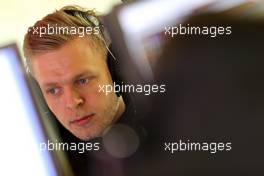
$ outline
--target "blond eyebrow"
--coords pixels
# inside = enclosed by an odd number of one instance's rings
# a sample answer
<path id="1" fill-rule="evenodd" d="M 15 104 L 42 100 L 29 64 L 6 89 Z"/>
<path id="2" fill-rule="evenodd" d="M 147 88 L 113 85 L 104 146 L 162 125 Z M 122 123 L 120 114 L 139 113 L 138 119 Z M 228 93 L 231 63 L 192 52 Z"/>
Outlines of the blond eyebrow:
<path id="1" fill-rule="evenodd" d="M 73 77 L 73 80 L 86 76 L 91 74 L 90 73 L 86 71 L 86 72 L 81 73 Z"/>
<path id="2" fill-rule="evenodd" d="M 88 71 L 85 71 L 85 72 L 78 74 L 72 77 L 70 80 L 77 80 L 77 79 L 82 77 L 91 75 L 92 74 Z M 44 82 L 43 87 L 50 87 L 55 86 L 59 84 L 58 82 L 47 82 L 49 83 L 45 83 Z"/>

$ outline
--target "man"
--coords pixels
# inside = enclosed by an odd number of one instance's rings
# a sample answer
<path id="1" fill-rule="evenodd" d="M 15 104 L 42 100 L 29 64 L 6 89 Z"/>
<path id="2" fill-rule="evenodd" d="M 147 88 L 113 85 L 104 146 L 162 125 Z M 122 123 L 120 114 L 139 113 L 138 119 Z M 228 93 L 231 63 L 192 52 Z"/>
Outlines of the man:
<path id="1" fill-rule="evenodd" d="M 105 38 L 103 29 L 93 11 L 85 11 L 75 7 L 65 7 L 60 10 L 48 15 L 41 20 L 35 23 L 25 36 L 24 43 L 24 51 L 30 71 L 32 75 L 38 83 L 48 106 L 62 125 L 78 138 L 84 140 L 90 140 L 96 137 L 102 136 L 108 127 L 120 119 L 126 108 L 124 101 L 122 97 L 113 92 L 107 94 L 99 89 L 102 85 L 113 85 L 113 80 L 110 73 L 107 62 L 107 55 L 109 50 L 107 42 Z"/>

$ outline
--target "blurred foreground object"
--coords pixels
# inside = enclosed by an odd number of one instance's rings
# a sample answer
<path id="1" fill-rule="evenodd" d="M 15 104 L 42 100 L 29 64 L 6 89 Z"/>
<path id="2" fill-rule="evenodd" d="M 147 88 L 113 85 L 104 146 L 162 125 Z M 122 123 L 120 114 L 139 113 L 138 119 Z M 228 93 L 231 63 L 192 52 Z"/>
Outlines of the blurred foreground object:
<path id="1" fill-rule="evenodd" d="M 264 161 L 263 143 L 264 133 L 263 127 L 264 121 L 264 85 L 263 81 L 264 73 L 263 47 L 264 33 L 263 11 L 259 11 L 264 4 L 260 3 L 243 5 L 218 12 L 210 11 L 193 16 L 183 23 L 182 26 L 209 27 L 231 27 L 231 33 L 227 35 L 223 34 L 213 37 L 209 35 L 198 34 L 180 35 L 171 38 L 158 62 L 158 67 L 155 71 L 158 81 L 167 85 L 166 95 L 159 95 L 154 98 L 152 111 L 149 117 L 153 121 L 149 125 L 150 133 L 154 134 L 150 142 L 154 152 L 158 158 L 156 164 L 151 165 L 152 168 L 159 167 L 163 174 L 171 175 L 175 173 L 182 175 L 264 175 L 263 165 Z M 231 150 L 226 150 L 222 148 L 214 153 L 210 151 L 198 151 L 193 149 L 188 151 L 176 151 L 172 154 L 168 152 L 160 152 L 158 145 L 167 142 L 178 142 L 179 140 L 200 143 L 231 143 Z"/>
<path id="2" fill-rule="evenodd" d="M 40 117 L 41 117 L 36 101 L 33 96 L 26 73 L 22 65 L 22 61 L 18 53 L 17 45 L 13 44 L 0 48 L 0 79 L 2 83 L 0 89 L 0 96 L 1 118 L 2 127 L 0 129 L 0 137 L 2 141 L 0 149 L 1 161 L 2 166 L 1 175 L 28 175 L 33 176 L 37 175 L 50 176 L 54 176 L 60 174 L 66 174 L 71 175 L 70 168 L 64 168 L 68 166 L 66 160 L 60 160 L 62 157 L 57 155 L 58 153 L 40 149 L 40 143 L 46 142 L 47 132 Z"/>
<path id="3" fill-rule="evenodd" d="M 264 37 L 263 3 L 251 1 L 228 1 L 210 3 L 197 6 L 193 9 L 185 8 L 178 15 L 173 3 L 167 1 L 161 2 L 146 1 L 125 6 L 119 6 L 109 17 L 109 26 L 115 48 L 120 57 L 121 67 L 129 80 L 136 83 L 145 83 L 166 84 L 166 94 L 155 94 L 141 99 L 135 104 L 145 110 L 149 107 L 149 114 L 141 120 L 147 135 L 146 141 L 142 142 L 136 154 L 132 156 L 130 163 L 126 169 L 130 175 L 216 175 L 263 175 L 264 153 L 262 149 L 264 145 L 263 117 L 264 113 L 264 84 L 262 80 L 264 76 L 263 46 L 262 44 Z M 221 149 L 216 151 L 204 150 L 177 150 L 173 151 L 166 149 L 166 144 L 180 141 L 202 143 L 220 143 L 231 144 L 226 150 Z M 183 26 L 205 28 L 209 29 L 207 34 L 192 34 L 169 36 L 165 34 L 165 26 L 177 27 L 181 24 Z M 149 60 L 153 55 L 147 55 L 148 46 L 160 50 L 154 64 Z M 221 28 L 216 35 L 209 35 L 215 32 L 216 27 L 228 28 L 231 32 L 223 34 Z M 167 11 L 162 11 L 167 4 Z"/>

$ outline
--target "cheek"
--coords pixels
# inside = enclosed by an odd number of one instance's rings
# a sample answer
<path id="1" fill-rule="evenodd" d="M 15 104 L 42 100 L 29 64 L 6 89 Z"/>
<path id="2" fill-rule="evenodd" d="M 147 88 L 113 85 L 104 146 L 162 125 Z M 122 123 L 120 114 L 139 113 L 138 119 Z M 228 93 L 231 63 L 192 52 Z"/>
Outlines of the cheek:
<path id="1" fill-rule="evenodd" d="M 113 83 L 112 78 L 112 77 L 108 68 L 106 64 L 101 70 L 100 73 L 101 73 L 99 82 L 100 84 L 104 84 L 104 85 L 108 84 L 108 85 Z"/>
<path id="2" fill-rule="evenodd" d="M 112 85 L 112 83 L 111 76 L 106 73 L 104 74 L 102 74 L 95 80 L 94 81 L 89 88 L 83 90 L 82 92 L 82 96 L 84 96 L 88 105 L 95 107 L 105 106 L 107 104 L 112 101 L 116 93 L 112 92 L 105 92 L 106 90 L 106 86 L 108 85 Z M 101 88 L 104 87 L 103 89 Z"/>
<path id="3" fill-rule="evenodd" d="M 46 100 L 46 102 L 51 111 L 56 115 L 54 116 L 61 118 L 59 117 L 63 116 L 64 112 L 63 111 L 63 104 L 58 101 L 60 100 L 48 99 L 50 98 L 45 98 Z"/>
<path id="4" fill-rule="evenodd" d="M 94 92 L 94 93 L 89 95 L 85 97 L 86 101 L 86 105 L 87 107 L 91 107 L 93 110 L 100 111 L 107 108 L 113 104 L 114 104 L 115 94 L 114 92 L 107 95 L 103 92 Z"/>
<path id="5" fill-rule="evenodd" d="M 86 106 L 94 108 L 101 106 L 102 106 L 105 100 L 103 97 L 102 93 L 100 93 L 96 91 L 97 92 L 95 92 L 88 94 L 85 95 L 85 102 Z"/>

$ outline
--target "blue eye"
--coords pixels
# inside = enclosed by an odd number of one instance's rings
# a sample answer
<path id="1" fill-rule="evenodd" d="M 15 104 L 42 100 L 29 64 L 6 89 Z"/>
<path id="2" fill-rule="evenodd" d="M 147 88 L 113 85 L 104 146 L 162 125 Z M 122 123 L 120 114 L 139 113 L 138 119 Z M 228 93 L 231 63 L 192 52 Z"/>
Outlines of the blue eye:
<path id="1" fill-rule="evenodd" d="M 82 78 L 78 80 L 75 82 L 79 85 L 83 85 L 87 84 L 89 80 L 87 79 L 89 78 Z"/>

